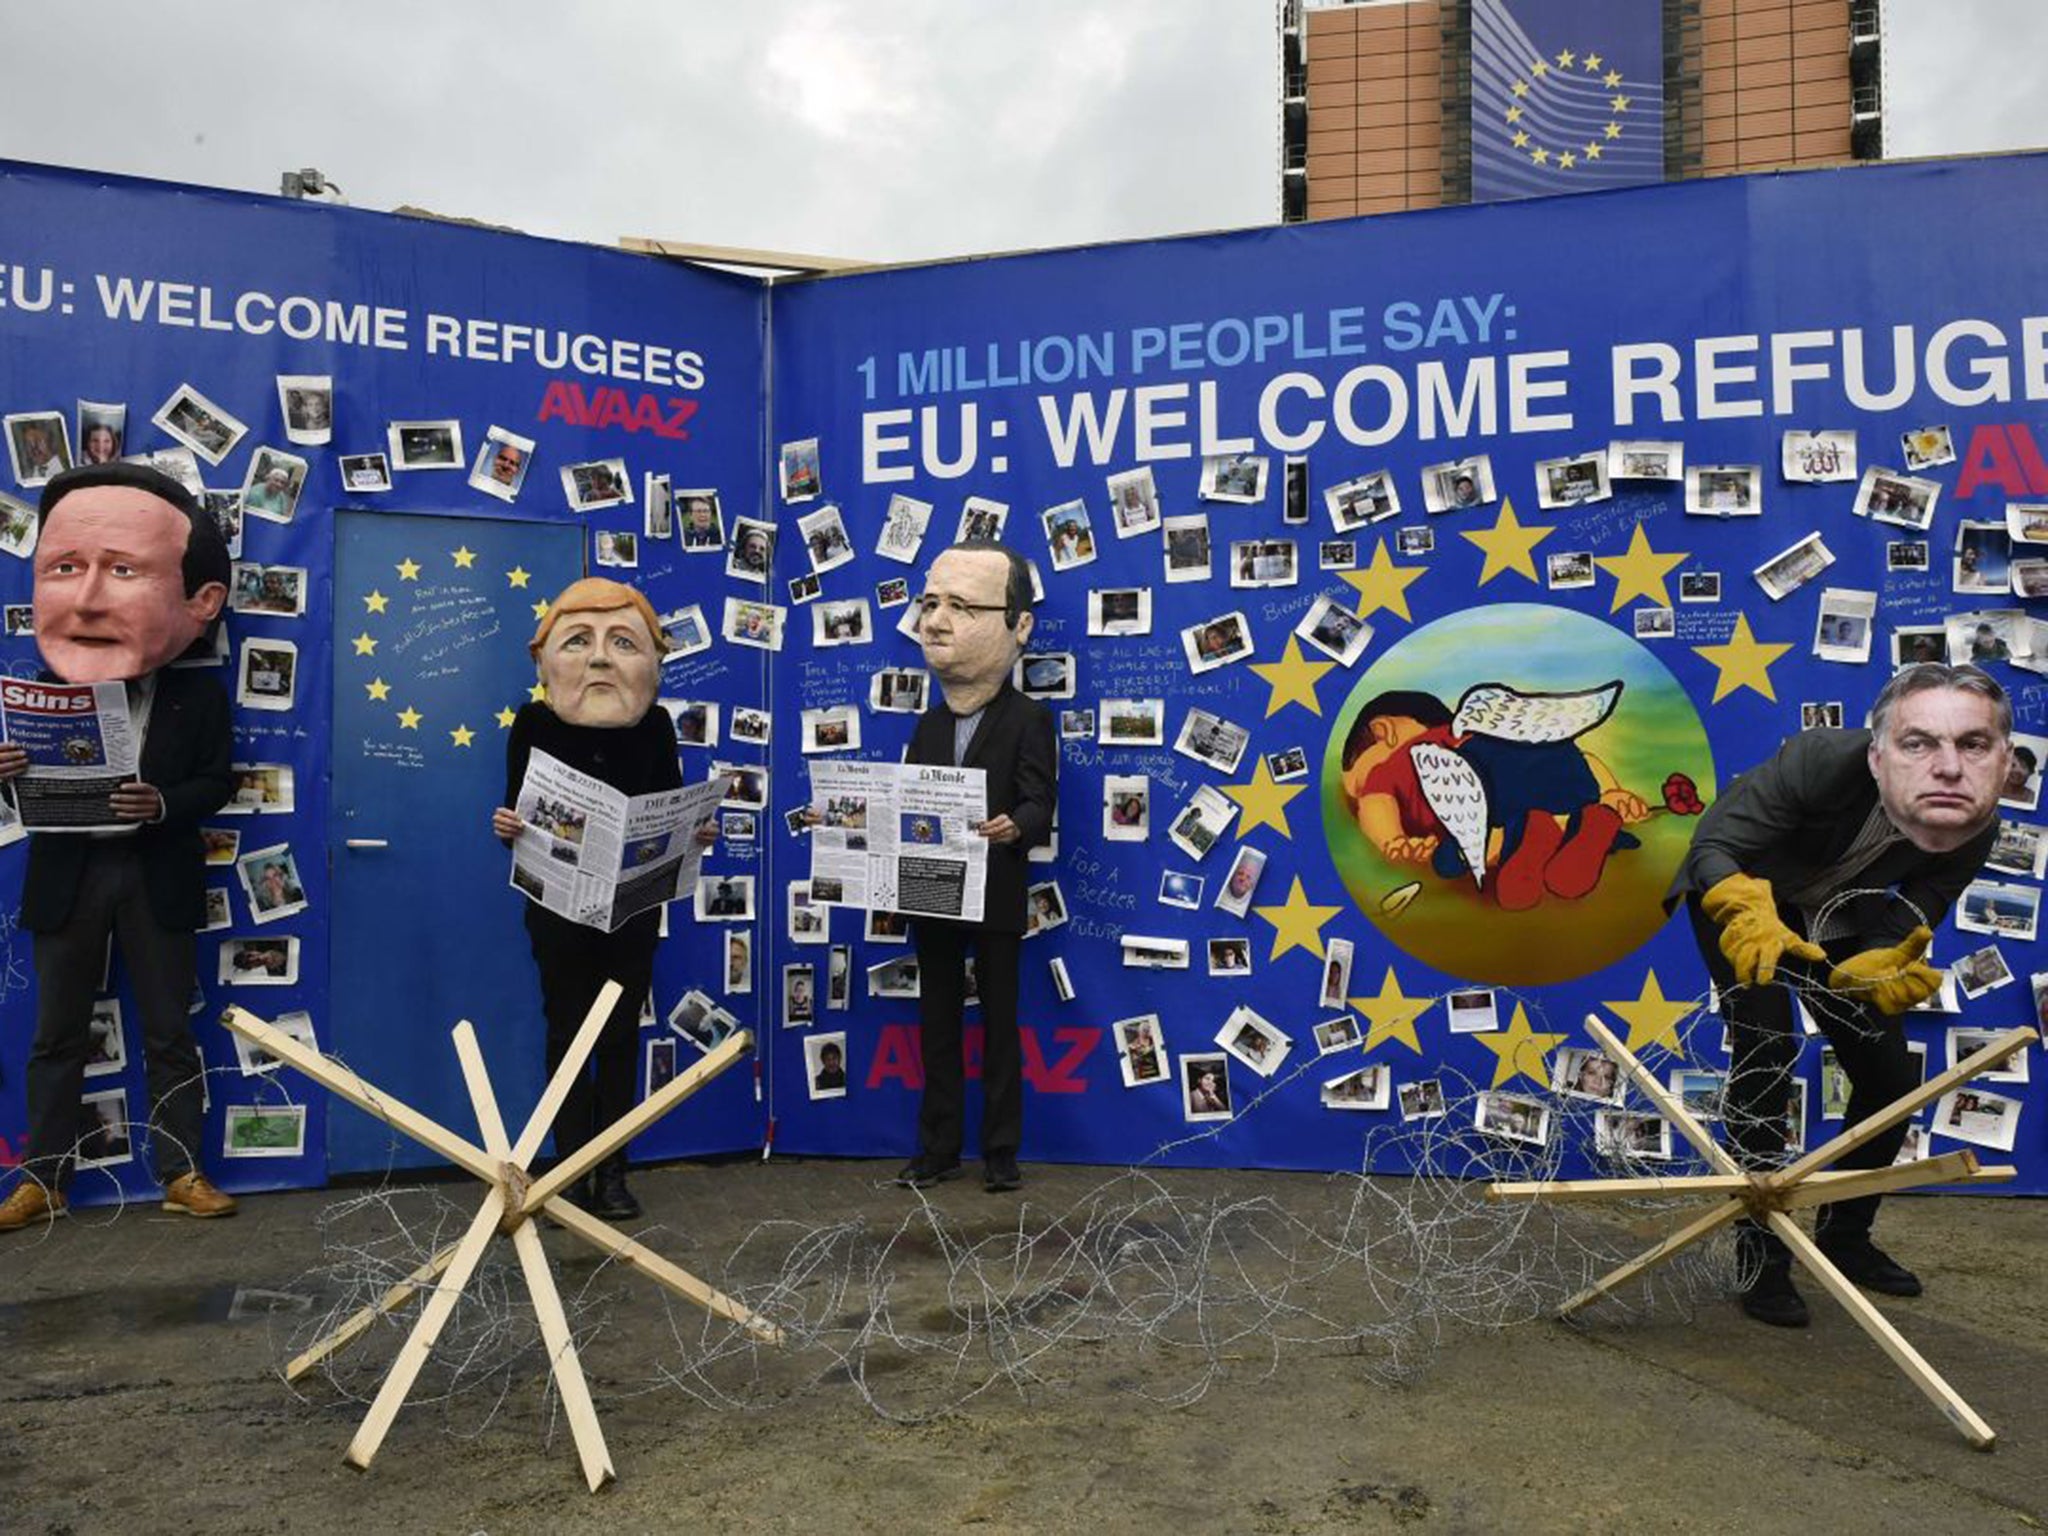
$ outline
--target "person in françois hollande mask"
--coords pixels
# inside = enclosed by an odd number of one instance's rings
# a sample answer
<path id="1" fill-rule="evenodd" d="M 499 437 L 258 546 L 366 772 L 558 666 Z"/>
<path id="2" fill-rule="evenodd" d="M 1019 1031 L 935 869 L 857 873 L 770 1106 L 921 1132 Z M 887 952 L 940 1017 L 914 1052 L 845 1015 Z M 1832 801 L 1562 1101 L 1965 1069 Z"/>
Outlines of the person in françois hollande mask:
<path id="1" fill-rule="evenodd" d="M 200 822 L 226 802 L 231 790 L 232 735 L 229 701 L 217 678 L 205 671 L 167 669 L 206 635 L 226 602 L 231 560 L 217 527 L 184 486 L 153 468 L 117 462 L 83 466 L 57 475 L 41 491 L 33 593 L 34 628 L 50 681 L 75 684 L 123 682 L 138 752 L 138 775 L 111 794 L 112 828 L 30 833 L 20 922 L 34 937 L 36 1024 L 27 1067 L 28 1143 L 20 1177 L 0 1210 L 0 1233 L 46 1224 L 64 1215 L 76 1154 L 83 1075 L 92 1044 L 91 1019 L 111 934 L 117 941 L 140 1014 L 150 1102 L 150 1144 L 166 1210 L 198 1217 L 231 1216 L 237 1205 L 201 1171 L 203 1082 L 187 1009 L 195 978 L 195 933 L 207 921 Z M 0 745 L 0 782 L 16 780 L 30 765 L 21 745 Z"/>
<path id="2" fill-rule="evenodd" d="M 664 646 L 657 616 L 646 598 L 631 586 L 599 577 L 573 581 L 549 604 L 529 645 L 546 698 L 523 705 L 509 730 L 505 803 L 493 811 L 492 829 L 508 846 L 526 827 L 515 809 L 531 753 L 537 749 L 631 797 L 682 786 L 675 730 L 667 712 L 654 706 Z M 603 984 L 616 980 L 624 990 L 582 1073 L 573 1082 L 554 1124 L 556 1156 L 564 1159 L 631 1108 L 635 1100 L 638 1016 L 650 989 L 660 915 L 654 910 L 639 912 L 610 933 L 569 920 L 529 902 L 524 918 L 539 974 L 546 1027 L 547 1072 L 552 1077 Z M 594 1175 L 565 1192 L 572 1202 L 608 1220 L 632 1220 L 642 1213 L 626 1182 L 627 1153 L 622 1147 L 600 1163 Z M 714 823 L 698 831 L 701 842 L 715 838 Z"/>

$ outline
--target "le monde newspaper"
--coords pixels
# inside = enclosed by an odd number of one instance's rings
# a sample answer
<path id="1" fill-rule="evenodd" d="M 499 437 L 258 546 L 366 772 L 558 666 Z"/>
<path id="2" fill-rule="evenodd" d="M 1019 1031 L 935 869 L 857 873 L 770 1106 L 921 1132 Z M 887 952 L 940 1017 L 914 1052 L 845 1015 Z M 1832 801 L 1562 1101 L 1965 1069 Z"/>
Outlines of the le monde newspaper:
<path id="1" fill-rule="evenodd" d="M 823 817 L 813 829 L 811 895 L 813 902 L 980 923 L 989 843 L 972 829 L 987 817 L 986 773 L 982 769 L 862 762 L 816 762 L 811 765 L 813 800 Z"/>

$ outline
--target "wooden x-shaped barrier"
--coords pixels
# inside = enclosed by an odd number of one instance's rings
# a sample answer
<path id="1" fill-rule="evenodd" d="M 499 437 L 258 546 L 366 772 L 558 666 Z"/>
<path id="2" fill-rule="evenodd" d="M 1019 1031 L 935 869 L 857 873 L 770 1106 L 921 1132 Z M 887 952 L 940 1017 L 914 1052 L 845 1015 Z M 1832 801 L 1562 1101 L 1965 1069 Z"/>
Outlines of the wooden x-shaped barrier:
<path id="1" fill-rule="evenodd" d="M 2016 1176 L 2012 1166 L 1983 1167 L 1967 1149 L 1900 1165 L 1864 1170 L 1836 1170 L 1826 1167 L 1956 1087 L 1997 1066 L 2038 1037 L 2032 1028 L 2017 1028 L 1780 1170 L 1747 1172 L 1594 1014 L 1587 1016 L 1588 1031 L 1642 1093 L 1716 1171 L 1709 1175 L 1499 1183 L 1489 1186 L 1490 1199 L 1634 1199 L 1683 1194 L 1718 1195 L 1719 1201 L 1683 1227 L 1564 1302 L 1559 1315 L 1569 1314 L 1745 1215 L 1776 1234 L 1820 1283 L 1975 1448 L 1990 1450 L 1996 1435 L 1791 1218 L 1791 1211 L 1824 1203 L 1925 1185 L 1998 1183 Z"/>
<path id="2" fill-rule="evenodd" d="M 294 1381 L 422 1290 L 432 1287 L 427 1302 L 344 1456 L 347 1463 L 368 1469 L 490 1242 L 501 1233 L 513 1242 L 589 1489 L 595 1492 L 615 1475 L 545 1252 L 532 1218 L 543 1212 L 567 1232 L 715 1315 L 727 1318 L 766 1343 L 781 1343 L 782 1333 L 770 1322 L 561 1197 L 565 1190 L 732 1065 L 752 1046 L 751 1034 L 740 1030 L 541 1177 L 527 1171 L 621 994 L 616 982 L 606 984 L 515 1143 L 510 1143 L 473 1029 L 466 1019 L 455 1026 L 452 1037 L 484 1144 L 481 1148 L 363 1080 L 350 1069 L 239 1008 L 229 1009 L 227 1026 L 315 1082 L 472 1174 L 488 1187 L 466 1234 L 289 1363 L 285 1375 Z"/>

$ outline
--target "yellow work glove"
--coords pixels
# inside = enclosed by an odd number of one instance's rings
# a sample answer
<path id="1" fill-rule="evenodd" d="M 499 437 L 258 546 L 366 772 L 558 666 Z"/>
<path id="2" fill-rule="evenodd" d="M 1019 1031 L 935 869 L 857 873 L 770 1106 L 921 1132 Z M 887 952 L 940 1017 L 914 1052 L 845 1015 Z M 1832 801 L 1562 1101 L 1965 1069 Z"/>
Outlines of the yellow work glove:
<path id="1" fill-rule="evenodd" d="M 1919 960 L 1931 941 L 1931 930 L 1918 925 L 1895 947 L 1867 950 L 1850 957 L 1830 972 L 1828 989 L 1868 1002 L 1887 1017 L 1901 1014 L 1939 991 L 1944 974 Z"/>
<path id="2" fill-rule="evenodd" d="M 1721 880 L 1701 896 L 1701 910 L 1720 926 L 1719 947 L 1730 964 L 1739 983 L 1765 985 L 1772 983 L 1780 959 L 1787 956 L 1814 962 L 1825 962 L 1826 952 L 1785 925 L 1778 916 L 1771 886 L 1766 880 L 1736 873 Z"/>

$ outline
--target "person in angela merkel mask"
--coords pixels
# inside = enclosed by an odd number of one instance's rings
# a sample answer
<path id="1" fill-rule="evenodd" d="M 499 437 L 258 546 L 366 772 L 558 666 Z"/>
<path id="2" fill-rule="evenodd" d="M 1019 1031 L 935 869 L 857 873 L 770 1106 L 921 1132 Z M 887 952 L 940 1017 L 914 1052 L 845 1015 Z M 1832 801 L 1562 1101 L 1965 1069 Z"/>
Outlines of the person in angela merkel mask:
<path id="1" fill-rule="evenodd" d="M 226 803 L 231 789 L 232 739 L 228 698 L 212 672 L 167 667 L 202 640 L 223 609 L 230 577 L 230 558 L 216 526 L 182 484 L 152 468 L 111 462 L 61 472 L 42 489 L 33 586 L 34 631 L 51 681 L 124 684 L 139 751 L 138 775 L 111 795 L 112 830 L 31 833 L 20 922 L 32 935 L 37 990 L 35 1032 L 25 1071 L 29 1128 L 21 1176 L 0 1210 L 0 1233 L 45 1224 L 65 1214 L 78 1137 L 83 1073 L 92 1045 L 91 1017 L 113 936 L 140 1012 L 151 1112 L 149 1143 L 167 1211 L 199 1217 L 231 1216 L 237 1206 L 201 1172 L 203 1082 L 187 1009 L 195 978 L 194 932 L 206 923 L 200 821 Z M 22 746 L 0 744 L 0 781 L 16 779 L 30 766 Z"/>
<path id="2" fill-rule="evenodd" d="M 524 705 L 512 723 L 507 750 L 506 803 L 493 811 L 492 828 L 508 846 L 526 825 L 514 810 L 531 754 L 537 750 L 630 796 L 677 788 L 682 784 L 674 728 L 666 711 L 654 707 L 663 647 L 656 613 L 641 592 L 609 579 L 587 578 L 571 583 L 550 603 L 530 643 L 546 699 Z M 573 1083 L 554 1125 L 556 1155 L 564 1159 L 631 1108 L 635 1101 L 638 1017 L 650 986 L 660 916 L 654 909 L 638 913 L 612 932 L 575 923 L 530 902 L 524 916 L 541 983 L 549 1076 L 556 1070 L 604 982 L 615 979 L 624 991 L 584 1070 Z M 571 1201 L 608 1220 L 634 1220 L 642 1209 L 627 1187 L 625 1148 L 602 1161 L 590 1179 L 566 1192 Z M 703 842 L 716 837 L 709 822 L 697 834 Z"/>

